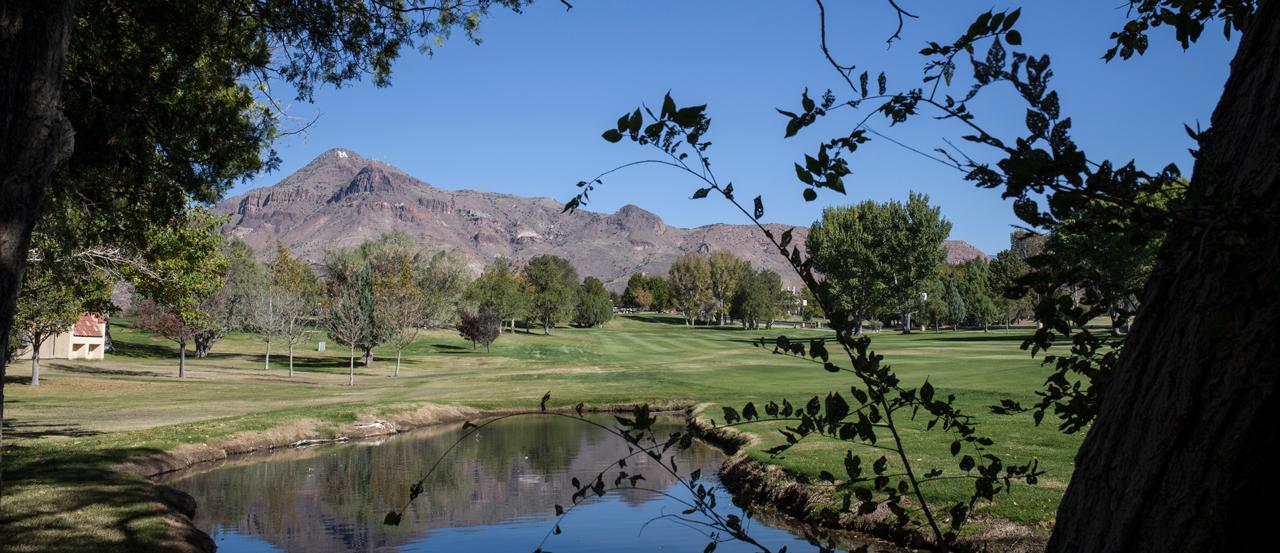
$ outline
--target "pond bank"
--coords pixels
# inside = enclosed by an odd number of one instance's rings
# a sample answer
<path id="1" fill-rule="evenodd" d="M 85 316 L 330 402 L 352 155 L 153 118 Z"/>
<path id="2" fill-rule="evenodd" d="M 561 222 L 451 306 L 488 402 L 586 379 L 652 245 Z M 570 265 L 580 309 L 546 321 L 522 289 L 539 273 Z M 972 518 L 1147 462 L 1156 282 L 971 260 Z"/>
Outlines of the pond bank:
<path id="1" fill-rule="evenodd" d="M 720 481 L 738 502 L 795 520 L 797 524 L 803 524 L 840 532 L 851 532 L 884 540 L 901 546 L 924 549 L 930 547 L 932 540 L 926 533 L 916 530 L 901 530 L 877 522 L 887 519 L 889 514 L 883 507 L 870 515 L 862 516 L 852 512 L 837 514 L 831 512 L 823 513 L 824 508 L 838 506 L 840 502 L 827 486 L 803 481 L 777 466 L 753 459 L 744 451 L 757 440 L 756 436 L 734 429 L 714 426 L 711 420 L 692 414 L 689 425 L 700 439 L 722 449 L 729 457 L 720 470 Z M 1028 553 L 1044 551 L 1048 539 L 1028 528 L 1006 520 L 974 518 L 970 523 L 981 525 L 979 530 L 961 537 L 957 547 L 959 551 L 977 551 L 1007 553 Z"/>

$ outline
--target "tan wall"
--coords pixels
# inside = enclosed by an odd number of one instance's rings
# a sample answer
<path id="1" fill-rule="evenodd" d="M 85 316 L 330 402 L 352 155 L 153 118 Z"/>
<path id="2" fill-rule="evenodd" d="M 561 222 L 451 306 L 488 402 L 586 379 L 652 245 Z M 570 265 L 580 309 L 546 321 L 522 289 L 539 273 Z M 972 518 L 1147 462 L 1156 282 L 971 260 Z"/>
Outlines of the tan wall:
<path id="1" fill-rule="evenodd" d="M 105 347 L 105 337 L 89 337 L 73 336 L 69 331 L 45 340 L 40 349 L 40 359 L 82 359 L 99 360 L 104 359 Z M 18 351 L 14 359 L 21 360 L 31 360 L 31 350 L 29 346 Z"/>

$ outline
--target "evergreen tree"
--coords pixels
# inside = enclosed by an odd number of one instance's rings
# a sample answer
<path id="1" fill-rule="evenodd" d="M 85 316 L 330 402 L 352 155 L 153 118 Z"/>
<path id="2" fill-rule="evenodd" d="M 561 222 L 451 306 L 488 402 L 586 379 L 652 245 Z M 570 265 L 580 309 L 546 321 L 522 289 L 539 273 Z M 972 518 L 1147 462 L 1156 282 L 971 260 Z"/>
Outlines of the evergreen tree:
<path id="1" fill-rule="evenodd" d="M 578 288 L 573 322 L 579 326 L 592 327 L 601 325 L 608 321 L 612 318 L 613 305 L 608 292 L 601 281 L 595 277 L 588 276 Z"/>

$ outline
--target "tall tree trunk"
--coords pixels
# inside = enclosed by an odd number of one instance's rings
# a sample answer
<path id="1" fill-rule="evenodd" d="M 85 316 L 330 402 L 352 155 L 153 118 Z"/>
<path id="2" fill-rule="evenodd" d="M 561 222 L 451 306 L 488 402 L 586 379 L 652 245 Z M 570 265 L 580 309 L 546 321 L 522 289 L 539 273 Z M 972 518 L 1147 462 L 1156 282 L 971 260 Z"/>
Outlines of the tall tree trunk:
<path id="1" fill-rule="evenodd" d="M 186 340 L 181 340 L 178 342 L 179 346 L 179 367 L 178 378 L 185 378 L 185 350 Z"/>
<path id="2" fill-rule="evenodd" d="M 111 330 L 110 317 L 106 317 L 106 322 L 104 325 L 104 353 L 113 353 L 115 352 L 113 340 L 111 334 Z"/>
<path id="3" fill-rule="evenodd" d="M 38 386 L 40 383 L 39 362 L 40 358 L 40 346 L 41 344 L 33 340 L 32 343 L 33 348 L 32 351 L 32 369 L 31 386 Z"/>
<path id="4" fill-rule="evenodd" d="M 1272 455 L 1280 446 L 1279 343 L 1274 334 L 1280 326 L 1280 242 L 1276 232 L 1280 210 L 1280 1 L 1262 2 L 1242 38 L 1223 94 L 1202 139 L 1185 205 L 1171 226 L 1116 369 L 1106 389 L 1099 416 L 1077 455 L 1076 469 L 1058 512 L 1049 552 L 1177 551 L 1222 552 L 1256 549 L 1256 544 L 1272 543 L 1277 483 Z"/>
<path id="5" fill-rule="evenodd" d="M 372 346 L 368 346 L 363 348 L 362 361 L 362 365 L 366 367 L 366 368 L 371 367 L 373 361 Z"/>
<path id="6" fill-rule="evenodd" d="M 349 386 L 354 386 L 354 344 L 349 349 Z"/>
<path id="7" fill-rule="evenodd" d="M 269 370 L 269 364 L 271 348 L 271 341 L 269 337 L 266 340 L 266 350 L 264 358 L 264 370 Z"/>
<path id="8" fill-rule="evenodd" d="M 911 312 L 903 312 L 901 316 L 903 324 L 902 334 L 911 334 Z"/>
<path id="9" fill-rule="evenodd" d="M 401 361 L 401 350 L 397 349 L 396 363 L 394 373 L 394 377 L 398 377 L 400 373 Z"/>
<path id="10" fill-rule="evenodd" d="M 72 23 L 74 0 L 6 0 L 0 3 L 0 345 L 8 344 L 32 230 L 39 215 L 39 207 L 49 178 L 58 163 L 70 155 L 74 143 L 71 125 L 62 112 L 61 97 L 64 63 Z M 8 358 L 0 358 L 0 424 L 4 418 L 4 376 Z M 0 451 L 3 451 L 3 435 L 0 429 Z"/>
<path id="11" fill-rule="evenodd" d="M 293 378 L 294 374 L 293 358 L 294 356 L 294 343 L 290 340 L 288 347 L 288 376 Z"/>

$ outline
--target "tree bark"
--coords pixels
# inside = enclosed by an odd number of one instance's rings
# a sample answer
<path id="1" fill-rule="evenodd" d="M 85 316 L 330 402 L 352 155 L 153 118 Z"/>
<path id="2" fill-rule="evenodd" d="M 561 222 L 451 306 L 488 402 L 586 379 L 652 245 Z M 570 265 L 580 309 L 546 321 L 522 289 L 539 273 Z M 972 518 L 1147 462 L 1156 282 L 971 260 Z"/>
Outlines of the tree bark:
<path id="1" fill-rule="evenodd" d="M 50 176 L 57 165 L 70 155 L 74 143 L 71 125 L 62 111 L 62 83 L 65 58 L 73 17 L 74 0 L 7 0 L 0 3 L 0 345 L 8 344 L 32 230 L 39 216 L 39 207 Z M 0 359 L 0 423 L 4 417 L 4 377 L 7 359 Z M 0 452 L 3 448 L 3 436 L 0 430 Z"/>
<path id="2" fill-rule="evenodd" d="M 354 345 L 351 345 L 349 353 L 350 358 L 349 367 L 349 386 L 354 386 Z"/>
<path id="3" fill-rule="evenodd" d="M 40 355 L 39 351 L 41 344 L 33 340 L 32 343 L 32 367 L 31 386 L 37 386 L 40 384 L 39 363 Z"/>
<path id="4" fill-rule="evenodd" d="M 1077 455 L 1075 473 L 1061 503 L 1048 552 L 1184 551 L 1211 552 L 1245 551 L 1274 541 L 1273 522 L 1278 479 L 1270 455 L 1280 447 L 1279 343 L 1274 334 L 1280 323 L 1280 242 L 1276 232 L 1280 211 L 1280 2 L 1263 2 L 1243 35 L 1209 131 L 1203 135 L 1185 205 L 1179 210 L 1145 290 L 1141 308 L 1101 404 L 1100 413 Z"/>
<path id="5" fill-rule="evenodd" d="M 291 340 L 288 347 L 288 377 L 294 377 L 294 370 L 293 361 L 294 353 L 293 355 L 294 345 Z"/>
<path id="6" fill-rule="evenodd" d="M 902 334 L 911 334 L 911 312 L 905 312 L 901 314 L 903 325 Z"/>
<path id="7" fill-rule="evenodd" d="M 266 349 L 264 359 L 264 371 L 269 369 L 269 365 L 271 346 L 271 340 L 268 338 L 266 341 Z"/>
<path id="8" fill-rule="evenodd" d="M 186 341 L 182 340 L 178 342 L 179 346 L 179 367 L 178 378 L 185 378 L 185 349 Z"/>
<path id="9" fill-rule="evenodd" d="M 394 373 L 394 377 L 398 377 L 400 373 L 401 361 L 401 350 L 397 349 L 396 363 Z"/>

